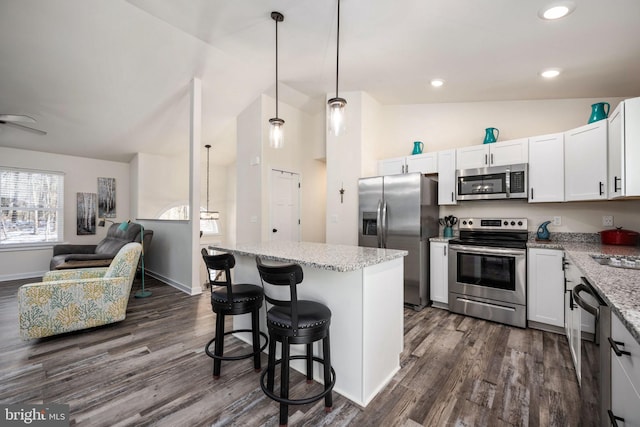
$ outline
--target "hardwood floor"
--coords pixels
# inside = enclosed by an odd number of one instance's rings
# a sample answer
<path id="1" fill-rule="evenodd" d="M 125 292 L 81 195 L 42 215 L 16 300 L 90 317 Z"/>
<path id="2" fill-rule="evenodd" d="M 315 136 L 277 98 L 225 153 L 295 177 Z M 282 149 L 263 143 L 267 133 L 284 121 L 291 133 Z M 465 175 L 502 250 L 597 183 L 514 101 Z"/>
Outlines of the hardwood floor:
<path id="1" fill-rule="evenodd" d="M 264 396 L 258 383 L 259 375 L 253 371 L 251 359 L 223 363 L 221 379 L 212 380 L 212 361 L 204 352 L 204 345 L 213 335 L 215 321 L 210 307 L 208 290 L 199 296 L 190 296 L 148 277 L 144 283 L 154 294 L 147 299 L 130 299 L 127 317 L 123 322 L 89 330 L 25 342 L 18 335 L 16 294 L 20 284 L 37 280 L 0 282 L 0 403 L 66 403 L 70 405 L 72 425 L 99 426 L 159 425 L 164 426 L 273 426 L 278 424 L 278 405 Z M 405 308 L 405 349 L 401 357 L 402 368 L 384 390 L 364 410 L 334 392 L 334 411 L 325 415 L 322 402 L 290 408 L 289 426 L 598 426 L 596 382 L 588 376 L 579 390 L 565 336 L 529 329 L 525 330 L 454 314 L 436 308 L 428 308 L 418 312 Z M 291 396 L 319 389 L 319 384 L 307 385 L 303 376 L 296 373 L 292 375 Z M 224 344 L 229 351 L 244 351 L 248 346 L 229 336 Z M 594 345 L 583 343 L 584 363 L 593 363 Z"/>

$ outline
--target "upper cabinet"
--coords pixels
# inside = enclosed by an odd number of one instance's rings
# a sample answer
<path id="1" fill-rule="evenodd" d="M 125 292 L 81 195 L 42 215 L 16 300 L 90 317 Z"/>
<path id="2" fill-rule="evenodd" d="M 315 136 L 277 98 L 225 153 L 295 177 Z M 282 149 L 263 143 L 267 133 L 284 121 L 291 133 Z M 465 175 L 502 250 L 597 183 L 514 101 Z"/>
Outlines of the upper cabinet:
<path id="1" fill-rule="evenodd" d="M 640 196 L 640 169 L 638 165 L 640 161 L 640 97 L 622 101 L 609 117 L 608 138 L 608 178 L 609 198 L 629 197 Z"/>
<path id="2" fill-rule="evenodd" d="M 607 198 L 607 120 L 601 120 L 564 133 L 565 175 L 565 201 L 591 200 L 602 200 Z"/>
<path id="3" fill-rule="evenodd" d="M 513 140 L 467 147 L 457 149 L 457 169 L 468 169 L 525 163 L 528 163 L 528 138 L 522 138 Z"/>
<path id="4" fill-rule="evenodd" d="M 387 175 L 400 174 L 404 173 L 405 161 L 405 157 L 398 157 L 396 158 L 391 158 L 378 161 L 378 175 Z"/>
<path id="5" fill-rule="evenodd" d="M 437 153 L 427 153 L 415 155 L 386 159 L 378 161 L 378 175 L 388 175 L 418 172 L 425 174 L 437 173 Z"/>
<path id="6" fill-rule="evenodd" d="M 456 149 L 438 151 L 438 205 L 453 205 L 457 204 L 455 195 L 456 193 L 456 181 L 455 177 L 456 171 Z"/>
<path id="7" fill-rule="evenodd" d="M 529 138 L 529 203 L 548 202 L 560 202 L 565 200 L 564 195 L 564 133 L 558 133 Z"/>
<path id="8" fill-rule="evenodd" d="M 420 172 L 424 174 L 438 173 L 437 162 L 437 153 L 433 152 L 431 153 L 427 153 L 409 156 L 406 157 L 405 169 L 405 173 Z"/>

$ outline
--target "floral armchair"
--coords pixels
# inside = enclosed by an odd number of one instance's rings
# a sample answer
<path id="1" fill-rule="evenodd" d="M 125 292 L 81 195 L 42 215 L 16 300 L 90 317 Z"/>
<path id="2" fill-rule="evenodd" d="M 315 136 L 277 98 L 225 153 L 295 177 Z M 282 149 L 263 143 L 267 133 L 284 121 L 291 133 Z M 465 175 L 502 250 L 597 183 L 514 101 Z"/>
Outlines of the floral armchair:
<path id="1" fill-rule="evenodd" d="M 129 243 L 122 247 L 108 267 L 53 271 L 46 272 L 41 283 L 25 284 L 18 289 L 18 310 L 20 334 L 24 340 L 44 337 L 121 321 L 125 318 L 129 296 L 142 247 L 139 243 Z"/>

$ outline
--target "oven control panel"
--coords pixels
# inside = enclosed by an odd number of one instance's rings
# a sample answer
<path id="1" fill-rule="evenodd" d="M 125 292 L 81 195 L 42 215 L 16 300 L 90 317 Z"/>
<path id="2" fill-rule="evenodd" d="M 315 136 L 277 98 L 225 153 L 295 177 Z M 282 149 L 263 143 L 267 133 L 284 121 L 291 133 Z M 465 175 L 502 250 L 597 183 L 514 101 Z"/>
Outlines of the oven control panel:
<path id="1" fill-rule="evenodd" d="M 464 230 L 511 231 L 527 231 L 528 229 L 527 218 L 461 218 L 459 221 L 459 229 Z"/>

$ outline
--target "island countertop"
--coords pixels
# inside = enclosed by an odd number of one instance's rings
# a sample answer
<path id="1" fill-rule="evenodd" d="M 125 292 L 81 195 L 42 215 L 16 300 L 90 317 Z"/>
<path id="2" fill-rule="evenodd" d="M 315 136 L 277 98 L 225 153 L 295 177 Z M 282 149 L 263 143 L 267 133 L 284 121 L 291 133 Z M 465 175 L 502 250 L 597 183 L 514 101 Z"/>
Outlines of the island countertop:
<path id="1" fill-rule="evenodd" d="M 365 267 L 371 266 L 406 256 L 408 252 L 403 250 L 383 249 L 366 247 L 309 242 L 279 241 L 270 241 L 258 243 L 248 243 L 233 245 L 218 244 L 210 245 L 209 249 L 249 256 L 259 256 L 264 259 L 279 262 L 294 263 L 326 270 L 342 272 L 356 271 Z"/>

